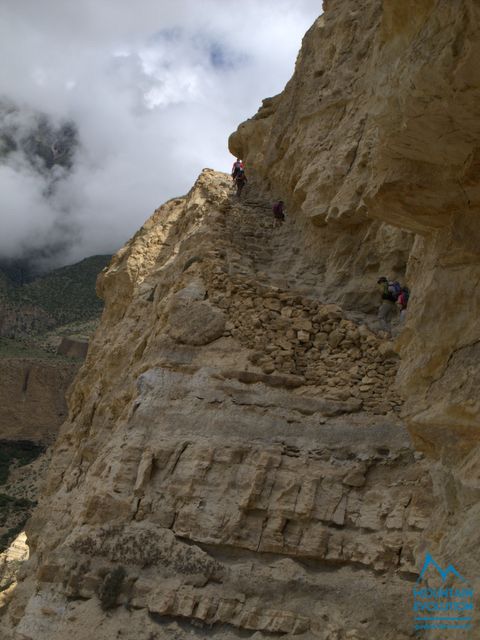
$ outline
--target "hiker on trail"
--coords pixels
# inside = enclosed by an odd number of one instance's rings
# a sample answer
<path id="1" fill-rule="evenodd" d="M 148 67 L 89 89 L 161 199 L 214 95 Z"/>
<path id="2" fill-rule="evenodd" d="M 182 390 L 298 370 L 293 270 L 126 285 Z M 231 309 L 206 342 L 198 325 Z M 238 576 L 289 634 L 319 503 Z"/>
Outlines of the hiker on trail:
<path id="1" fill-rule="evenodd" d="M 235 180 L 236 187 L 237 191 L 237 196 L 240 198 L 241 193 L 247 181 L 247 178 L 243 169 L 239 169 L 239 170 L 236 175 Z"/>
<path id="2" fill-rule="evenodd" d="M 378 312 L 378 317 L 380 328 L 388 333 L 391 333 L 391 321 L 396 313 L 396 303 L 401 290 L 400 284 L 395 281 L 389 281 L 386 277 L 382 276 L 377 280 L 381 293 L 381 303 Z"/>
<path id="3" fill-rule="evenodd" d="M 281 200 L 274 202 L 272 209 L 274 218 L 274 227 L 281 226 L 285 219 L 284 202 Z"/>
<path id="4" fill-rule="evenodd" d="M 403 323 L 405 319 L 408 302 L 410 294 L 410 291 L 408 287 L 404 286 L 401 291 L 396 301 L 396 303 L 400 311 L 400 322 Z"/>
<path id="5" fill-rule="evenodd" d="M 239 172 L 244 170 L 244 165 L 241 159 L 237 158 L 235 162 L 233 164 L 231 174 L 233 182 L 236 178 Z"/>

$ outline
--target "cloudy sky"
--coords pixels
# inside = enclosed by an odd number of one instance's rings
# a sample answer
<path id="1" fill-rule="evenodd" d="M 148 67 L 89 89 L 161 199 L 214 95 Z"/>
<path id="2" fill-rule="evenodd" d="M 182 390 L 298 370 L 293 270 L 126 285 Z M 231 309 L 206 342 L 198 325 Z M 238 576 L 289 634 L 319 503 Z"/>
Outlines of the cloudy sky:
<path id="1" fill-rule="evenodd" d="M 226 148 L 228 136 L 240 122 L 255 113 L 262 99 L 280 92 L 291 75 L 303 34 L 321 12 L 321 0 L 244 0 L 240 3 L 211 0 L 4 0 L 0 5 L 0 100 L 8 99 L 26 111 L 31 108 L 46 113 L 56 123 L 69 118 L 76 123 L 81 144 L 71 173 L 58 176 L 54 189 L 47 190 L 44 178 L 19 158 L 0 165 L 0 191 L 1 211 L 0 257 L 15 256 L 49 244 L 64 246 L 56 262 L 71 262 L 88 255 L 114 251 L 133 234 L 155 208 L 168 198 L 187 192 L 203 166 L 229 171 L 232 160 Z"/>

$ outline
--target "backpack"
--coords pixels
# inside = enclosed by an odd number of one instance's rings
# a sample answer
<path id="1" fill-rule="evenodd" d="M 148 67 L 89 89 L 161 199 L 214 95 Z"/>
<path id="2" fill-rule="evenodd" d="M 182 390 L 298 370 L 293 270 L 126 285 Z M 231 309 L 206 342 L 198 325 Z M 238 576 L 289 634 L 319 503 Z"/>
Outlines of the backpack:
<path id="1" fill-rule="evenodd" d="M 406 309 L 408 304 L 410 292 L 408 287 L 403 287 L 401 291 L 402 300 L 401 301 L 402 305 L 402 309 Z"/>
<path id="2" fill-rule="evenodd" d="M 396 302 L 400 294 L 402 289 L 398 281 L 392 281 L 386 282 L 386 280 L 383 284 L 383 292 L 382 299 L 387 300 L 391 302 Z"/>
<path id="3" fill-rule="evenodd" d="M 232 176 L 235 177 L 242 171 L 243 171 L 243 163 L 239 161 L 236 161 L 233 165 L 232 172 Z"/>
<path id="4" fill-rule="evenodd" d="M 402 287 L 398 281 L 388 282 L 389 290 L 395 297 L 396 300 L 402 291 Z"/>

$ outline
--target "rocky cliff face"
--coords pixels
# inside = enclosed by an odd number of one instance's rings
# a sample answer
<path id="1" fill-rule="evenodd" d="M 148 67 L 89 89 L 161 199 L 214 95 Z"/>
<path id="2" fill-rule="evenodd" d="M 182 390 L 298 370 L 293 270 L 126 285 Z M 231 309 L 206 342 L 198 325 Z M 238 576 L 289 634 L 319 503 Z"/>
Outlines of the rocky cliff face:
<path id="1" fill-rule="evenodd" d="M 397 355 L 362 323 L 348 318 L 340 307 L 322 300 L 312 266 L 298 251 L 302 236 L 292 224 L 274 231 L 268 205 L 251 190 L 247 200 L 236 203 L 228 177 L 206 169 L 188 197 L 166 203 L 116 257 L 98 284 L 107 306 L 84 367 L 69 397 L 70 415 L 57 444 L 43 502 L 27 531 L 33 555 L 27 578 L 20 583 L 7 612 L 19 638 L 86 637 L 135 637 L 141 628 L 153 638 L 176 637 L 210 627 L 224 638 L 253 633 L 331 638 L 408 637 L 410 580 L 415 571 L 414 550 L 429 519 L 431 490 L 424 461 L 411 450 L 405 430 L 397 417 L 400 401 L 390 386 L 397 370 Z M 397 612 L 377 615 L 379 591 Z M 116 607 L 114 616 L 106 616 L 104 611 Z"/>
<path id="2" fill-rule="evenodd" d="M 21 440 L 28 440 L 36 442 L 49 443 L 53 442 L 60 426 L 67 416 L 65 393 L 79 367 L 78 363 L 34 358 L 3 358 L 0 360 L 2 369 L 2 380 L 0 386 L 0 431 L 2 439 Z"/>
<path id="3" fill-rule="evenodd" d="M 406 402 L 404 413 L 416 446 L 430 456 L 437 494 L 437 508 L 426 542 L 441 557 L 459 563 L 472 578 L 480 575 L 480 556 L 473 548 L 479 518 L 478 435 L 477 353 L 479 337 L 478 311 L 479 297 L 476 293 L 479 269 L 478 217 L 479 197 L 478 148 L 480 74 L 477 62 L 480 46 L 478 35 L 480 12 L 476 2 L 445 3 L 433 0 L 400 3 L 385 0 L 361 5 L 349 1 L 325 3 L 326 11 L 306 36 L 294 76 L 283 94 L 267 101 L 253 119 L 241 125 L 230 141 L 231 151 L 242 156 L 268 188 L 288 201 L 290 212 L 307 231 L 312 250 L 322 247 L 327 293 L 342 300 L 353 284 L 357 290 L 372 286 L 372 276 L 385 271 L 398 276 L 400 263 L 408 255 L 407 278 L 413 292 L 408 322 L 399 339 L 401 362 L 398 385 Z M 390 246 L 403 250 L 397 267 L 391 260 Z M 385 232 L 393 243 L 383 242 L 383 249 L 371 240 Z"/>
<path id="4" fill-rule="evenodd" d="M 28 555 L 24 533 L 17 539 L 36 504 L 40 485 L 48 467 L 50 456 L 46 450 L 47 446 L 53 443 L 67 414 L 65 393 L 79 367 L 78 363 L 49 358 L 1 357 L 0 362 L 1 368 L 0 391 L 0 611 L 2 607 L 4 591 L 12 590 L 20 559 Z M 8 548 L 13 541 L 13 548 Z"/>
<path id="5" fill-rule="evenodd" d="M 378 124 L 376 120 L 376 87 L 382 77 L 388 89 L 389 70 L 378 71 L 383 53 L 379 52 L 378 40 L 385 9 L 380 1 L 364 3 L 333 2 L 306 35 L 297 62 L 295 73 L 282 94 L 265 100 L 257 115 L 241 125 L 230 138 L 229 145 L 233 155 L 243 157 L 258 189 L 286 201 L 288 212 L 302 229 L 304 237 L 303 251 L 321 267 L 319 279 L 328 298 L 352 309 L 373 310 L 378 303 L 373 284 L 381 273 L 403 278 L 413 241 L 413 234 L 371 218 L 365 199 L 371 180 L 372 157 L 378 142 Z"/>
<path id="6" fill-rule="evenodd" d="M 69 397 L 69 416 L 57 444 L 43 500 L 27 531 L 33 554 L 2 620 L 7 638 L 34 640 L 74 638 L 179 638 L 209 634 L 225 638 L 302 635 L 325 640 L 412 638 L 411 587 L 419 569 L 416 553 L 428 547 L 440 562 L 448 559 L 473 582 L 479 573 L 475 545 L 478 517 L 476 359 L 477 338 L 476 157 L 478 39 L 474 36 L 479 11 L 473 2 L 371 0 L 360 9 L 354 0 L 325 2 L 325 13 L 306 35 L 294 76 L 283 94 L 266 102 L 258 114 L 231 137 L 231 150 L 246 160 L 251 179 L 244 201 L 236 202 L 226 176 L 205 170 L 188 196 L 163 205 L 116 257 L 98 284 L 107 306 L 84 367 Z M 381 274 L 405 276 L 414 292 L 407 323 L 399 338 L 400 364 L 391 344 L 370 331 L 367 313 L 374 305 L 373 284 Z M 269 205 L 277 195 L 287 201 L 289 216 L 284 227 L 273 230 Z M 412 450 L 401 413 L 419 451 Z"/>

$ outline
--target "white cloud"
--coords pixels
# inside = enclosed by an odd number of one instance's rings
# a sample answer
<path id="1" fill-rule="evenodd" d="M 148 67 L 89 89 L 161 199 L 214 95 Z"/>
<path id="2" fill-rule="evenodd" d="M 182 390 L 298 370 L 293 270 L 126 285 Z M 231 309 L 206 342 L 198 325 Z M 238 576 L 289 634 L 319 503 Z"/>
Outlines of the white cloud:
<path id="1" fill-rule="evenodd" d="M 262 98 L 279 92 L 290 77 L 303 34 L 321 11 L 321 2 L 310 0 L 245 0 L 236 5 L 219 0 L 142 0 L 134 4 L 126 0 L 25 0 L 0 5 L 0 53 L 9 63 L 0 68 L 0 85 L 3 95 L 16 103 L 45 112 L 57 122 L 67 117 L 76 121 L 82 145 L 71 174 L 57 185 L 55 193 L 46 200 L 44 183 L 25 164 L 0 168 L 2 235 L 0 255 L 27 247 L 37 248 L 47 241 L 63 242 L 71 231 L 73 242 L 62 260 L 73 260 L 92 253 L 115 251 L 164 200 L 187 191 L 203 166 L 228 170 L 232 162 L 226 147 L 228 136 L 242 120 L 256 112 Z"/>

